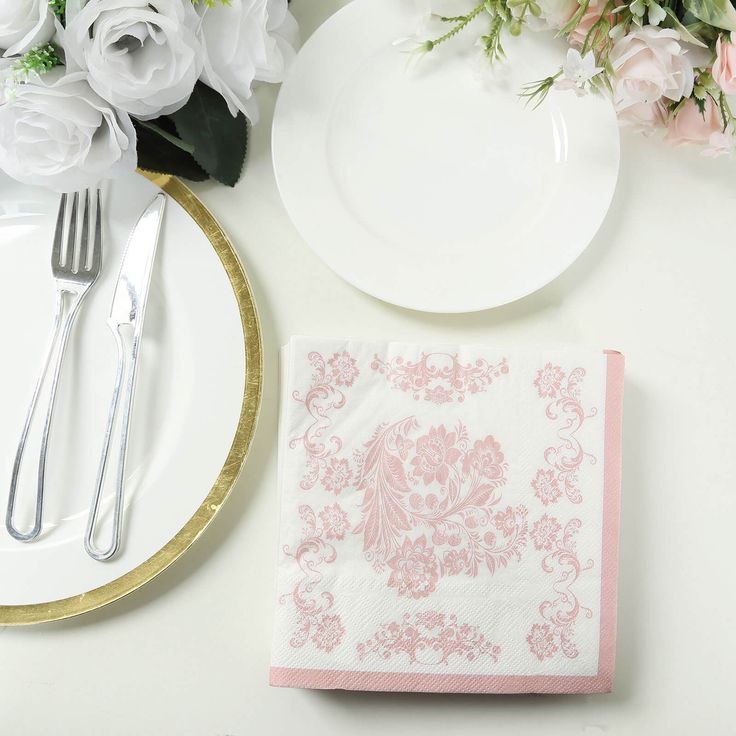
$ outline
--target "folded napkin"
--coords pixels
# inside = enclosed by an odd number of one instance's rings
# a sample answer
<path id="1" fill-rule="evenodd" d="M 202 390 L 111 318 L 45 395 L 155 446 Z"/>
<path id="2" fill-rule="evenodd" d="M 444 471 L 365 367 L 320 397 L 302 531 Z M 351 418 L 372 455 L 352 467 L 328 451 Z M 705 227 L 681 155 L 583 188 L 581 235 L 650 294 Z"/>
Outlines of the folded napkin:
<path id="1" fill-rule="evenodd" d="M 284 350 L 279 456 L 281 511 L 276 616 L 270 682 L 278 686 L 394 691 L 584 693 L 611 691 L 614 670 L 623 358 L 619 353 L 577 349 L 524 351 L 462 345 L 438 346 L 294 338 Z"/>

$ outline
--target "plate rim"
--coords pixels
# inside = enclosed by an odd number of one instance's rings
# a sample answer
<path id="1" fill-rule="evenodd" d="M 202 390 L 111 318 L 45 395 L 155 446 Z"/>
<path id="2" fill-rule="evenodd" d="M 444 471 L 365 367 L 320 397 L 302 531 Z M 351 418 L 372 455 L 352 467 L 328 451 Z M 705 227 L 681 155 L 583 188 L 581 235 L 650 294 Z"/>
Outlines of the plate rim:
<path id="1" fill-rule="evenodd" d="M 26 625 L 62 620 L 93 611 L 114 602 L 143 586 L 176 561 L 201 535 L 220 509 L 238 480 L 252 443 L 261 406 L 263 383 L 263 350 L 260 323 L 253 292 L 243 265 L 228 236 L 212 214 L 192 191 L 176 177 L 140 170 L 138 172 L 160 188 L 182 207 L 201 229 L 222 263 L 235 297 L 242 325 L 245 354 L 244 388 L 239 419 L 231 446 L 218 477 L 198 508 L 186 523 L 159 551 L 125 574 L 101 586 L 77 595 L 42 603 L 14 605 L 0 605 L 0 626 Z"/>
<path id="2" fill-rule="evenodd" d="M 612 107 L 609 117 L 613 124 L 614 135 L 611 140 L 615 160 L 614 173 L 609 186 L 601 198 L 601 214 L 589 229 L 589 235 L 581 239 L 583 243 L 571 256 L 555 267 L 551 273 L 529 287 L 522 288 L 515 295 L 489 300 L 477 300 L 450 307 L 404 300 L 362 282 L 335 265 L 334 261 L 325 256 L 323 249 L 315 245 L 315 238 L 308 237 L 302 226 L 302 220 L 294 214 L 291 198 L 288 202 L 283 187 L 284 174 L 278 160 L 278 141 L 281 137 L 277 131 L 279 124 L 279 110 L 284 107 L 282 91 L 288 86 L 289 77 L 286 77 L 277 97 L 272 124 L 272 148 L 271 155 L 276 183 L 282 203 L 290 221 L 302 240 L 317 258 L 342 280 L 361 292 L 386 304 L 422 314 L 449 314 L 453 315 L 472 314 L 500 308 L 527 298 L 551 284 L 571 268 L 589 247 L 602 228 L 610 211 L 616 192 L 620 175 L 621 151 L 620 131 Z M 337 21 L 338 16 L 360 13 L 369 0 L 356 0 L 340 8 L 327 19 L 303 44 L 300 53 L 311 44 L 319 33 L 326 33 L 331 23 Z"/>

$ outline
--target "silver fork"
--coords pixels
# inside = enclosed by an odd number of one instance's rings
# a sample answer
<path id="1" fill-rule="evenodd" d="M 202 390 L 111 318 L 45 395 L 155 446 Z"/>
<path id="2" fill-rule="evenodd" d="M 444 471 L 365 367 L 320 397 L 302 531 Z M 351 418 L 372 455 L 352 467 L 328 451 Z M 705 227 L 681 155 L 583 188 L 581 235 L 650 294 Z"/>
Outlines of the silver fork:
<path id="1" fill-rule="evenodd" d="M 27 542 L 37 538 L 41 530 L 47 454 L 55 401 L 64 355 L 73 324 L 85 296 L 98 278 L 101 268 L 102 229 L 100 191 L 96 189 L 96 215 L 94 236 L 90 252 L 90 231 L 91 197 L 89 188 L 84 192 L 84 210 L 82 220 L 81 236 L 77 244 L 78 209 L 80 197 L 78 192 L 74 194 L 69 207 L 69 197 L 65 194 L 61 196 L 53 244 L 51 263 L 56 286 L 55 318 L 42 369 L 34 389 L 17 449 L 13 467 L 5 522 L 8 532 L 17 540 Z M 13 521 L 18 485 L 18 480 L 26 444 L 40 395 L 46 381 L 52 362 L 51 385 L 41 439 L 38 467 L 37 486 L 33 528 L 23 533 L 17 529 Z M 68 237 L 64 238 L 64 225 L 68 218 Z M 65 309 L 65 295 L 70 297 L 69 307 Z"/>

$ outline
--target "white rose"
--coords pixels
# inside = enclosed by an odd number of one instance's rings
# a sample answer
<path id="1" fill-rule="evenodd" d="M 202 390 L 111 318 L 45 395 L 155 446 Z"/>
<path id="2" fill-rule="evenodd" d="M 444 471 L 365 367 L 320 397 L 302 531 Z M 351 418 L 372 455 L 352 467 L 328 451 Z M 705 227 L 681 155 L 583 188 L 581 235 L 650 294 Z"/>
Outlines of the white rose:
<path id="1" fill-rule="evenodd" d="M 0 105 L 0 168 L 12 177 L 24 183 L 47 186 L 58 191 L 73 191 L 94 185 L 101 179 L 114 177 L 136 168 L 136 134 L 128 114 L 113 109 L 92 90 L 82 72 L 64 74 L 60 67 L 39 76 L 33 76 L 26 82 L 14 86 L 5 104 Z"/>
<path id="2" fill-rule="evenodd" d="M 199 18 L 190 0 L 156 0 L 155 8 L 148 0 L 90 0 L 83 8 L 71 12 L 67 5 L 67 24 L 64 41 L 68 62 L 89 73 L 90 84 L 98 94 L 115 106 L 144 120 L 174 112 L 186 103 L 202 70 L 201 47 L 196 34 Z"/>
<path id="3" fill-rule="evenodd" d="M 654 103 L 664 98 L 675 101 L 692 94 L 694 77 L 692 64 L 679 42 L 679 35 L 676 31 L 649 26 L 644 26 L 618 40 L 610 53 L 610 61 L 613 68 L 613 93 L 615 106 L 619 111 L 640 103 Z"/>
<path id="4" fill-rule="evenodd" d="M 4 56 L 23 54 L 35 45 L 46 43 L 52 38 L 55 30 L 54 17 L 49 8 L 48 0 L 0 0 L 0 50 Z"/>
<path id="5" fill-rule="evenodd" d="M 287 0 L 232 0 L 228 4 L 210 9 L 203 9 L 201 32 L 205 49 L 204 67 L 202 80 L 225 98 L 232 115 L 240 110 L 254 123 L 258 119 L 258 106 L 253 94 L 253 82 L 280 82 L 288 65 L 295 53 L 298 31 L 296 22 L 288 9 Z"/>
<path id="6" fill-rule="evenodd" d="M 14 68 L 17 59 L 4 58 L 0 56 L 0 105 L 7 100 L 12 93 L 13 82 L 16 76 Z"/>

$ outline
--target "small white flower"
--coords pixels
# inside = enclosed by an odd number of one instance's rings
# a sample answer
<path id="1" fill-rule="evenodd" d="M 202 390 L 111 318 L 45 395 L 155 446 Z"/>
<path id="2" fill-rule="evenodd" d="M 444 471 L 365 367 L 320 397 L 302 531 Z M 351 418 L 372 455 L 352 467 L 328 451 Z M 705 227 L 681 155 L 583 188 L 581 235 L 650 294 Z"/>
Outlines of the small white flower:
<path id="1" fill-rule="evenodd" d="M 54 17 L 49 8 L 48 0 L 0 0 L 0 55 L 8 57 L 25 53 L 34 46 L 48 42 L 52 37 L 55 30 Z"/>
<path id="2" fill-rule="evenodd" d="M 12 97 L 0 106 L 0 169 L 21 182 L 49 187 L 58 191 L 72 191 L 95 185 L 100 180 L 136 170 L 136 134 L 128 114 L 112 108 L 91 89 L 84 73 L 65 74 L 62 68 L 58 67 L 40 76 L 35 75 L 14 87 Z"/>
<path id="3" fill-rule="evenodd" d="M 583 57 L 577 49 L 569 48 L 567 54 L 566 59 L 562 66 L 563 77 L 555 81 L 555 87 L 559 89 L 572 89 L 580 96 L 584 95 L 586 84 L 604 69 L 595 65 L 595 58 L 594 54 L 591 50 Z"/>
<path id="4" fill-rule="evenodd" d="M 651 0 L 648 4 L 648 20 L 650 25 L 657 26 L 666 18 L 666 11 L 659 5 Z"/>
<path id="5" fill-rule="evenodd" d="M 635 0 L 629 7 L 632 14 L 635 20 L 639 26 L 643 25 L 645 15 L 647 15 L 649 25 L 656 26 L 660 24 L 666 17 L 666 11 L 654 0 Z"/>
<path id="6" fill-rule="evenodd" d="M 702 151 L 702 155 L 708 157 L 713 158 L 725 155 L 732 156 L 736 153 L 736 137 L 729 129 L 725 132 L 715 132 L 711 134 L 709 138 L 708 147 Z"/>

